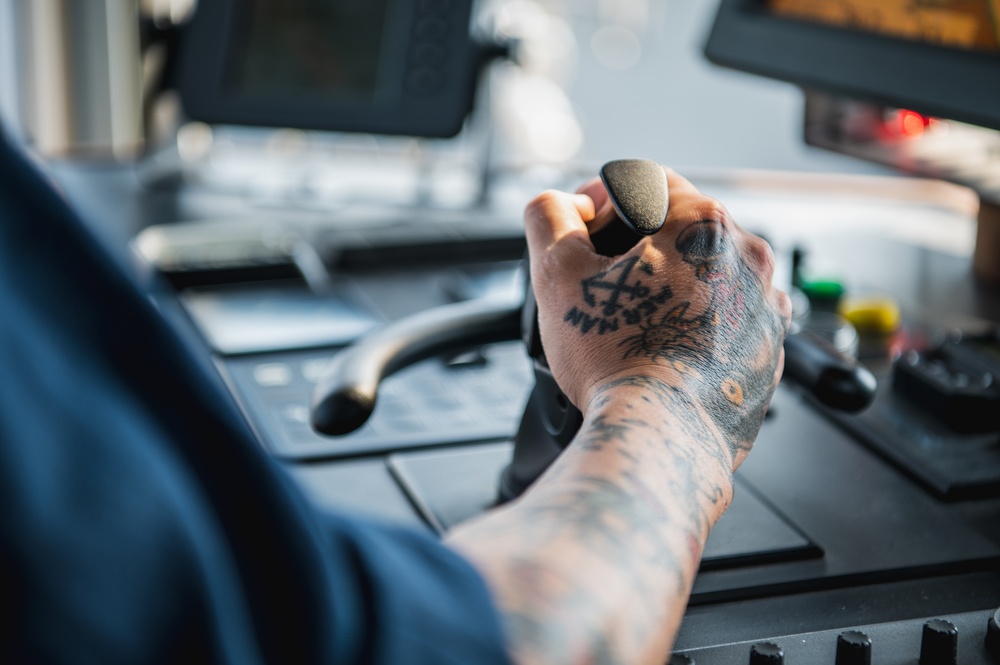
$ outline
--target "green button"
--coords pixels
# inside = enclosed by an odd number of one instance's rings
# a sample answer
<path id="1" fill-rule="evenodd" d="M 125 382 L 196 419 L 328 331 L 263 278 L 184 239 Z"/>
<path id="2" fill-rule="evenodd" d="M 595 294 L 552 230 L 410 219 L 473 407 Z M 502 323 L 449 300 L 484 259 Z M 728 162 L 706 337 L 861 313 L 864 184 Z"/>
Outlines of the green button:
<path id="1" fill-rule="evenodd" d="M 845 289 L 841 282 L 834 280 L 815 280 L 803 282 L 802 290 L 810 300 L 836 300 L 842 297 L 845 293 Z"/>

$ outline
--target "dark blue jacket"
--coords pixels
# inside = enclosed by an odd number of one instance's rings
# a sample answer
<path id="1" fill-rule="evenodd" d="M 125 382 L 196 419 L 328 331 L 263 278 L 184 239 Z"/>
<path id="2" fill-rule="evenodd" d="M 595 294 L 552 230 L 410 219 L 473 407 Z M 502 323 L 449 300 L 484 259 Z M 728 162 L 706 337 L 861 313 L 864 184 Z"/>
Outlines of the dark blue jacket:
<path id="1" fill-rule="evenodd" d="M 505 663 L 498 618 L 481 579 L 465 561 L 426 535 L 318 512 L 256 444 L 247 426 L 210 365 L 205 350 L 184 341 L 136 286 L 121 257 L 106 252 L 49 184 L 0 135 L 0 605 L 0 662 L 11 663 L 312 663 Z"/>

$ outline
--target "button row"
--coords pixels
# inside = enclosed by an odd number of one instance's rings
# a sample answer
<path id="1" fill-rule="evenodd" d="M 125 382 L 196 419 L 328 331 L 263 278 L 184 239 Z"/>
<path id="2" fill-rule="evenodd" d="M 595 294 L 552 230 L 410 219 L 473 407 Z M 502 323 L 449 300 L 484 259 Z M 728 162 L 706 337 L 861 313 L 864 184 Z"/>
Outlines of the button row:
<path id="1" fill-rule="evenodd" d="M 941 619 L 932 619 L 923 624 L 918 665 L 958 665 L 958 629 L 952 622 Z M 848 630 L 837 635 L 835 665 L 872 665 L 872 639 L 860 630 Z M 782 665 L 785 661 L 785 655 L 781 646 L 773 642 L 761 642 L 750 646 L 749 665 Z M 986 650 L 993 662 L 1000 665 L 1000 608 L 989 617 L 985 642 Z M 672 654 L 669 665 L 696 665 L 696 660 L 693 653 Z"/>

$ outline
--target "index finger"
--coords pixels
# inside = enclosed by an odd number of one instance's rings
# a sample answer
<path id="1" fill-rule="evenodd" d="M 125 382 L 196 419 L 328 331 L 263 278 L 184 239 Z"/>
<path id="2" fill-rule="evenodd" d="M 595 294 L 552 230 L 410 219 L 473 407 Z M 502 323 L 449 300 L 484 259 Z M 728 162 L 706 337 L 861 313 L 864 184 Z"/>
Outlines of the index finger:
<path id="1" fill-rule="evenodd" d="M 723 204 L 714 198 L 703 193 L 686 178 L 668 167 L 663 167 L 667 177 L 670 206 L 666 226 L 671 222 L 686 221 L 713 220 L 725 226 L 733 224 L 730 214 Z"/>
<path id="2" fill-rule="evenodd" d="M 569 237 L 588 238 L 587 222 L 595 216 L 594 201 L 587 194 L 571 194 L 555 190 L 547 190 L 539 195 L 528 204 L 525 210 L 525 227 L 529 250 L 547 250 L 557 243 Z"/>

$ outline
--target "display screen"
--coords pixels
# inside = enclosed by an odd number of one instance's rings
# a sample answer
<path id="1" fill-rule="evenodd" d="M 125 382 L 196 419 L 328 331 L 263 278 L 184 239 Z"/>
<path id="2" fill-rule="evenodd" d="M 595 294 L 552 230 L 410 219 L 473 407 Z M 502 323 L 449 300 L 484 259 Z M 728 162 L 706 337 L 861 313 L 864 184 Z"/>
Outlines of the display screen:
<path id="1" fill-rule="evenodd" d="M 919 42 L 955 48 L 1000 53 L 1000 0 L 766 0 L 766 5 L 770 11 L 779 16 L 804 20 Z"/>
<path id="2" fill-rule="evenodd" d="M 250 0 L 239 23 L 241 47 L 231 69 L 231 84 L 242 93 L 272 97 L 286 94 L 366 100 L 374 98 L 382 84 L 381 55 L 387 36 L 386 24 L 391 0 Z"/>

